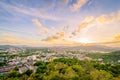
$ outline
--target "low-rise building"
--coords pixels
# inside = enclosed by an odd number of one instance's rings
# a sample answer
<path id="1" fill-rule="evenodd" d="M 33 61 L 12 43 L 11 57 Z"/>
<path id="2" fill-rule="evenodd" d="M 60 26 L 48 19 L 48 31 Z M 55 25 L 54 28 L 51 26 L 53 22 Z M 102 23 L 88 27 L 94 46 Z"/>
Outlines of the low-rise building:
<path id="1" fill-rule="evenodd" d="M 21 73 L 21 74 L 27 71 L 29 69 L 25 66 L 23 66 L 19 68 L 19 73 Z"/>

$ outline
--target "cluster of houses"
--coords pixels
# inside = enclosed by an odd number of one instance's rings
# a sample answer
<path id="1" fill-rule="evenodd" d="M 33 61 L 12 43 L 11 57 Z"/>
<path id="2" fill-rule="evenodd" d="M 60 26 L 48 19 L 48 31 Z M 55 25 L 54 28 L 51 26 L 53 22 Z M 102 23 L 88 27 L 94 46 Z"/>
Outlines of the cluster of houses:
<path id="1" fill-rule="evenodd" d="M 0 74 L 4 74 L 8 72 L 16 67 L 18 67 L 19 71 L 19 73 L 23 73 L 27 71 L 28 70 L 34 70 L 32 71 L 36 72 L 37 67 L 33 65 L 37 62 L 35 61 L 39 61 L 48 62 L 55 60 L 54 59 L 63 57 L 66 58 L 74 58 L 74 57 L 80 60 L 89 59 L 87 60 L 92 60 L 92 58 L 86 56 L 86 54 L 78 54 L 80 53 L 76 54 L 71 53 L 73 52 L 68 52 L 62 49 L 61 49 L 51 48 L 53 49 L 48 49 L 48 52 L 45 53 L 45 52 L 35 50 L 37 51 L 33 52 L 34 53 L 30 55 L 23 57 L 25 56 L 19 57 L 21 56 L 16 56 L 12 58 L 7 59 L 9 58 L 7 57 L 0 57 L 0 63 L 5 61 L 6 59 L 7 63 L 7 66 L 4 66 L 0 67 Z M 25 49 L 21 50 L 17 49 L 13 50 L 15 49 L 9 49 L 5 51 L 3 51 L 0 53 L 5 52 L 7 51 L 12 54 L 17 54 L 21 52 L 19 51 L 25 52 Z M 100 64 L 104 64 L 103 61 L 103 59 L 98 59 L 98 60 Z M 54 52 L 49 52 L 51 50 Z M 117 61 L 120 63 L 120 60 Z"/>
<path id="2" fill-rule="evenodd" d="M 16 57 L 13 59 L 8 60 L 7 62 L 7 66 L 4 66 L 0 67 L 0 73 L 2 73 L 3 74 L 8 72 L 16 67 L 20 68 L 19 69 L 19 73 L 23 73 L 28 70 L 33 70 L 35 72 L 37 68 L 38 67 L 34 66 L 34 64 L 35 62 L 33 61 L 37 60 L 35 55 L 31 56 L 29 56 L 25 58 Z"/>
<path id="3" fill-rule="evenodd" d="M 14 58 L 8 58 L 7 56 L 5 57 L 0 57 L 0 63 L 4 62 L 6 59 L 6 62 L 7 66 L 1 66 L 0 69 L 0 75 L 3 74 L 9 73 L 8 72 L 16 67 L 18 67 L 19 71 L 19 73 L 23 73 L 27 71 L 28 70 L 33 70 L 35 73 L 37 68 L 38 67 L 34 66 L 34 65 L 36 61 L 41 61 L 48 62 L 53 60 L 55 53 L 43 53 L 40 51 L 35 51 L 34 53 L 36 54 L 32 54 L 28 56 L 23 57 L 17 56 L 12 57 Z M 17 49 L 13 50 L 15 49 L 9 49 L 5 51 L 1 51 L 1 53 L 4 52 L 9 52 L 10 55 L 19 54 L 20 52 L 21 51 Z M 40 57 L 43 56 L 45 57 Z M 22 51 L 23 53 L 23 50 Z"/>

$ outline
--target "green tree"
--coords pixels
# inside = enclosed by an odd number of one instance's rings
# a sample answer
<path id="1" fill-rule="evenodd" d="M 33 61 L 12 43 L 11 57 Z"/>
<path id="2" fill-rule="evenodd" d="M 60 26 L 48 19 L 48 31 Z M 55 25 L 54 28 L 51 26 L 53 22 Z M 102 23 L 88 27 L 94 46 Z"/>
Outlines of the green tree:
<path id="1" fill-rule="evenodd" d="M 98 71 L 100 70 L 94 70 L 90 72 L 91 78 L 93 80 L 112 80 L 112 78 L 113 78 L 111 74 L 103 70 Z"/>

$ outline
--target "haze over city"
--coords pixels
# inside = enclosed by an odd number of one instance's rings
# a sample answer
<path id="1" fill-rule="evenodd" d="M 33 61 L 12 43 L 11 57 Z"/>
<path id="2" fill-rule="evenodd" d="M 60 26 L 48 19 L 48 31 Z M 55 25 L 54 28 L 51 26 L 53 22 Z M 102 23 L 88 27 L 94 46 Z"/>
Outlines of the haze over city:
<path id="1" fill-rule="evenodd" d="M 89 45 L 100 45 L 112 47 L 120 47 L 120 0 L 0 0 L 0 44 L 3 45 L 18 45 L 39 46 L 78 46 L 82 44 Z"/>

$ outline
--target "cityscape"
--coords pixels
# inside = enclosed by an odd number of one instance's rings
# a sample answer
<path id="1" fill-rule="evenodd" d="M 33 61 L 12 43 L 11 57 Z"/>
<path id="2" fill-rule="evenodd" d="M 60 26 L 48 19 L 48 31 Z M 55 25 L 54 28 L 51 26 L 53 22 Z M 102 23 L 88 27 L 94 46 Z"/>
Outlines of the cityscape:
<path id="1" fill-rule="evenodd" d="M 120 80 L 120 0 L 63 0 L 0 0 L 0 80 Z"/>

